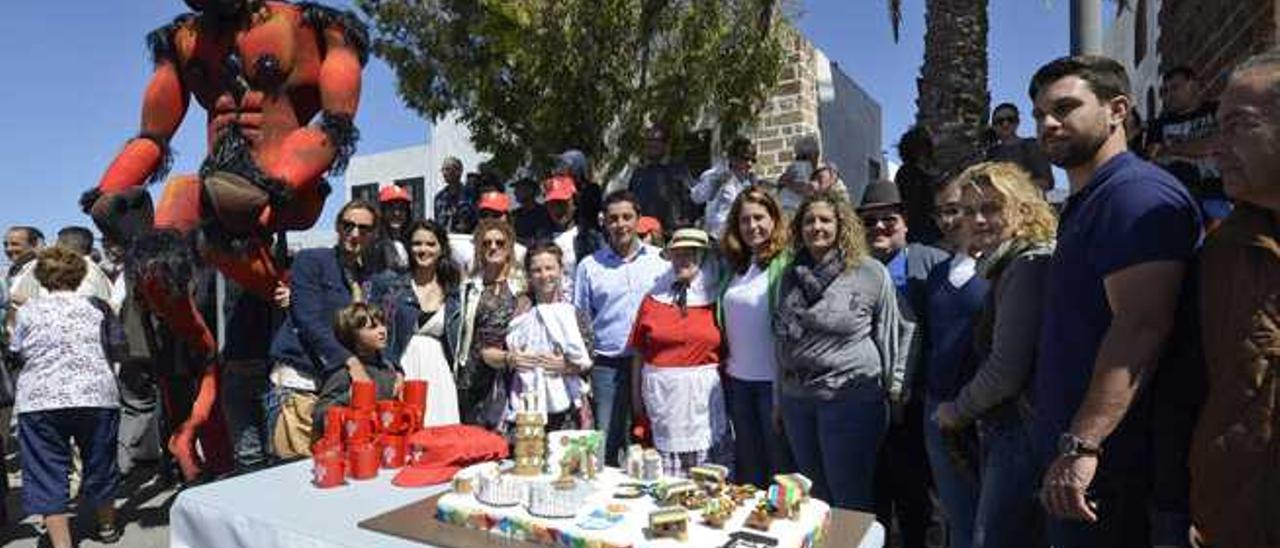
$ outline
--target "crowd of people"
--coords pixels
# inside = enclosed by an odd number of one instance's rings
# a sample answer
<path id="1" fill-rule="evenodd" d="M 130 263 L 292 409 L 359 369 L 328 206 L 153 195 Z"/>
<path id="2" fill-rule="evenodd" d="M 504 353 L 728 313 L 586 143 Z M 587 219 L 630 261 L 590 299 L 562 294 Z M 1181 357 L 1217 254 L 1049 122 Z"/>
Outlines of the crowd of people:
<path id="1" fill-rule="evenodd" d="M 725 160 L 696 177 L 668 157 L 666 129 L 650 128 L 628 188 L 605 194 L 582 152 L 566 151 L 551 174 L 512 181 L 516 203 L 488 176 L 464 182 L 462 162 L 449 158 L 428 219 L 413 219 L 410 195 L 388 185 L 375 202 L 349 200 L 335 217 L 336 246 L 301 250 L 288 259 L 291 276 L 266 303 L 204 267 L 192 277 L 221 342 L 220 419 L 229 434 L 228 467 L 242 472 L 306 456 L 324 429 L 325 409 L 348 400 L 352 381 L 373 380 L 382 398 L 398 394 L 405 380 L 427 380 L 426 426 L 465 422 L 508 434 L 517 404 L 536 402 L 551 429 L 598 429 L 605 433 L 607 463 L 616 464 L 625 445 L 640 441 L 658 449 L 665 474 L 678 477 L 704 462 L 730 465 L 736 481 L 765 487 L 774 474 L 798 471 L 813 480 L 814 495 L 839 508 L 873 512 L 906 548 L 926 546 L 937 499 L 951 546 L 1280 546 L 1280 482 L 1276 481 L 1280 335 L 1280 51 L 1254 56 L 1232 72 L 1219 103 L 1195 106 L 1194 72 L 1178 68 L 1166 77 L 1169 112 L 1136 137 L 1127 74 L 1116 61 L 1100 57 L 1065 57 L 1044 65 L 1029 81 L 1038 139 L 1018 137 L 1019 111 L 1006 102 L 992 112 L 995 139 L 985 157 L 938 174 L 928 130 L 913 127 L 899 142 L 904 165 L 894 181 L 873 181 L 854 205 L 835 165 L 823 162 L 816 138 L 796 139 L 795 162 L 776 182 L 757 177 L 751 140 L 729 141 Z M 120 538 L 112 508 L 121 472 L 161 453 L 157 423 L 177 424 L 183 383 L 197 382 L 182 348 L 132 296 L 124 249 L 107 241 L 97 261 L 88 229 L 68 226 L 49 247 L 36 227 L 16 226 L 6 232 L 5 335 L 26 512 L 41 515 L 56 546 L 70 545 L 68 474 L 79 467 L 81 504 L 96 509 L 102 540 Z M 1054 179 L 1049 164 L 1065 169 L 1072 193 L 1060 211 L 1045 199 Z M 154 368 L 179 374 L 158 388 Z"/>

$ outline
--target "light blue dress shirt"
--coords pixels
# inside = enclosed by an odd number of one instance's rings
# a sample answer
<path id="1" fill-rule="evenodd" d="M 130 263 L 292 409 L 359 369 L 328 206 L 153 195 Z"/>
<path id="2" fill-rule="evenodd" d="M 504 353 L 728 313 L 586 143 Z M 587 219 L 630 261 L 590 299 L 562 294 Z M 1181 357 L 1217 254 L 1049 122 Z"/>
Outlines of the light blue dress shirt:
<path id="1" fill-rule="evenodd" d="M 670 266 L 660 255 L 660 249 L 637 242 L 627 258 L 620 257 L 610 246 L 605 246 L 579 262 L 574 283 L 574 306 L 586 311 L 591 319 L 594 332 L 596 354 L 607 357 L 624 357 L 630 354 L 627 344 L 637 312 L 644 297 L 653 287 L 655 282 Z"/>

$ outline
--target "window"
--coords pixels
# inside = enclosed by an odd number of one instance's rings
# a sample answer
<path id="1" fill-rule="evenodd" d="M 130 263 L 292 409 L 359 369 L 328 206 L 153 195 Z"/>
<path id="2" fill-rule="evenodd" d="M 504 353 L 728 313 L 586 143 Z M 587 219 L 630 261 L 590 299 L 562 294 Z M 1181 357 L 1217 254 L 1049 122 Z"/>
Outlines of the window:
<path id="1" fill-rule="evenodd" d="M 426 204 L 428 200 L 425 194 L 425 181 L 423 177 L 408 178 L 396 180 L 394 184 L 406 190 L 410 196 L 412 203 L 411 217 L 414 221 L 426 218 Z"/>
<path id="2" fill-rule="evenodd" d="M 351 200 L 364 200 L 374 204 L 377 204 L 378 184 L 374 183 L 359 184 L 351 186 Z"/>
<path id="3" fill-rule="evenodd" d="M 1135 7 L 1134 42 L 1134 66 L 1140 65 L 1147 53 L 1148 45 L 1148 17 L 1147 0 L 1138 0 Z"/>
<path id="4" fill-rule="evenodd" d="M 868 164 L 868 184 L 878 182 L 881 178 L 881 166 L 880 162 L 874 159 L 869 159 Z"/>

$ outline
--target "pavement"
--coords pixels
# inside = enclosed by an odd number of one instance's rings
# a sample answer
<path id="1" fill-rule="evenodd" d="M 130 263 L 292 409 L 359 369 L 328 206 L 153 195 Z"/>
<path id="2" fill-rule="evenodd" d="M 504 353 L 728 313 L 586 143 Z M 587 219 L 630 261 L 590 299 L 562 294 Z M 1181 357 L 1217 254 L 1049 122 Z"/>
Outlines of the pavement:
<path id="1" fill-rule="evenodd" d="M 81 548 L 95 548 L 107 546 L 115 548 L 164 548 L 168 546 L 169 509 L 178 491 L 177 485 L 160 476 L 157 464 L 140 464 L 123 479 L 116 502 L 118 510 L 118 523 L 123 526 L 123 535 L 117 543 L 109 545 L 95 541 L 96 525 L 91 508 L 80 511 L 73 522 L 73 537 Z M 31 548 L 49 546 L 47 541 L 42 543 L 37 525 L 38 519 L 33 516 L 23 517 L 20 499 L 21 478 L 15 454 L 11 453 L 6 456 L 6 470 L 10 487 L 5 503 L 11 521 L 0 532 L 0 546 L 7 548 Z"/>

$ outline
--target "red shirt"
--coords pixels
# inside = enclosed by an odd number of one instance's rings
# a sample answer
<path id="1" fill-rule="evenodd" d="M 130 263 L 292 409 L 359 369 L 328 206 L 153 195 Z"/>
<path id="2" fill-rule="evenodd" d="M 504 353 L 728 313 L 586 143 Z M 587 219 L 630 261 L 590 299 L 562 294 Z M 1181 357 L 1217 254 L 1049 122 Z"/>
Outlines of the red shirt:
<path id="1" fill-rule="evenodd" d="M 677 305 L 662 303 L 649 294 L 641 303 L 628 343 L 648 364 L 660 367 L 686 367 L 721 363 L 722 334 L 715 323 L 713 305 L 687 306 L 687 315 L 682 316 Z"/>

